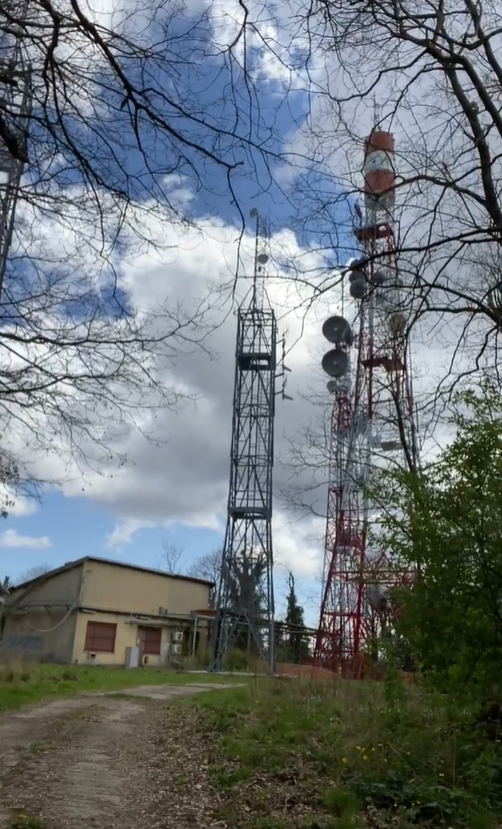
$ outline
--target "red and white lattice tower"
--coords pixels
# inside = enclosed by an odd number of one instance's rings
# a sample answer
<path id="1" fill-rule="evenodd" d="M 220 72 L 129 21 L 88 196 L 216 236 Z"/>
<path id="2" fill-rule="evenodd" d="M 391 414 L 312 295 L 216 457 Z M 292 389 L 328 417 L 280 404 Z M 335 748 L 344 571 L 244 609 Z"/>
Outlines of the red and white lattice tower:
<path id="1" fill-rule="evenodd" d="M 342 316 L 331 317 L 323 324 L 323 334 L 333 347 L 322 359 L 323 370 L 332 378 L 327 387 L 334 395 L 332 422 L 330 470 L 322 602 L 315 652 L 316 664 L 354 676 L 360 675 L 375 638 L 382 634 L 390 613 L 389 590 L 407 580 L 406 574 L 369 539 L 368 528 L 377 515 L 377 507 L 368 499 L 366 486 L 371 469 L 392 460 L 412 464 L 416 462 L 416 447 L 406 331 L 407 318 L 395 247 L 394 207 L 395 203 L 394 139 L 392 134 L 375 129 L 364 144 L 364 211 L 355 233 L 365 255 L 351 264 L 347 275 L 351 296 L 357 308 L 354 327 Z"/>

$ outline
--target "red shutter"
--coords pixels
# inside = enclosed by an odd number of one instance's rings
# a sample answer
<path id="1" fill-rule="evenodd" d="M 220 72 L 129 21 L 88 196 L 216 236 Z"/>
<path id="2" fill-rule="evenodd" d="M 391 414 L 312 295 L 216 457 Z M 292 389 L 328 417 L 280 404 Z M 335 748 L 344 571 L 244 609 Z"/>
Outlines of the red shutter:
<path id="1" fill-rule="evenodd" d="M 145 627 L 140 627 L 138 630 L 140 637 L 142 654 L 147 655 L 160 655 L 161 651 L 161 639 L 162 633 L 161 628 Z"/>
<path id="2" fill-rule="evenodd" d="M 114 653 L 117 624 L 88 621 L 87 626 L 84 650 L 88 652 L 93 652 Z"/>

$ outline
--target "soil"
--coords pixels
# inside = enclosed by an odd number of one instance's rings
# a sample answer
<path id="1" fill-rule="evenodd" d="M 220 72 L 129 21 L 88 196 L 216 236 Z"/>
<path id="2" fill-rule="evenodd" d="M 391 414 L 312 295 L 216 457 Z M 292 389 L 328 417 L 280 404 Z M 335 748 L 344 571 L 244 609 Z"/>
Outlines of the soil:
<path id="1" fill-rule="evenodd" d="M 44 829 L 115 829 L 192 829 L 196 827 L 225 827 L 225 823 L 217 820 L 218 796 L 210 782 L 207 769 L 211 759 L 211 740 L 206 735 L 203 740 L 197 730 L 198 715 L 195 709 L 165 705 L 175 699 L 215 689 L 202 683 L 197 685 L 134 688 L 122 694 L 82 695 L 76 698 L 55 701 L 0 715 L 0 829 L 22 826 Z"/>

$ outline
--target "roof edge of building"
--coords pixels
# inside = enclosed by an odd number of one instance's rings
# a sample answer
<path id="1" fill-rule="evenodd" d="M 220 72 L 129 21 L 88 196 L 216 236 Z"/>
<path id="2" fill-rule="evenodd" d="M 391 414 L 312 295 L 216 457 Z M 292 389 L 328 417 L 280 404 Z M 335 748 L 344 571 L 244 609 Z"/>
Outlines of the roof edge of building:
<path id="1" fill-rule="evenodd" d="M 151 574 L 182 581 L 203 584 L 211 587 L 215 586 L 213 581 L 208 580 L 181 574 L 171 574 L 164 571 L 143 566 L 90 555 L 66 563 L 34 578 L 13 586 L 10 589 L 10 595 L 14 597 L 14 595 L 19 589 L 23 589 L 39 581 L 43 582 L 47 581 L 57 575 L 83 565 L 87 562 L 96 562 L 100 564 L 109 565 Z"/>

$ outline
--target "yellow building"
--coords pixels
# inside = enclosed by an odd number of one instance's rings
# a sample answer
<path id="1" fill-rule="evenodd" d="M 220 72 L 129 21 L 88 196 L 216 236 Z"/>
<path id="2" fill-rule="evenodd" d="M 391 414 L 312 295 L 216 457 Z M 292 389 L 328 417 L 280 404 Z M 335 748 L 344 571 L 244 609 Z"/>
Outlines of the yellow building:
<path id="1" fill-rule="evenodd" d="M 186 576 L 166 574 L 160 571 L 94 557 L 86 557 L 69 563 L 37 578 L 13 588 L 6 601 L 0 636 L 0 647 L 4 653 L 63 663 L 113 665 L 157 665 L 192 654 L 206 643 L 211 613 L 208 609 L 212 582 Z"/>

